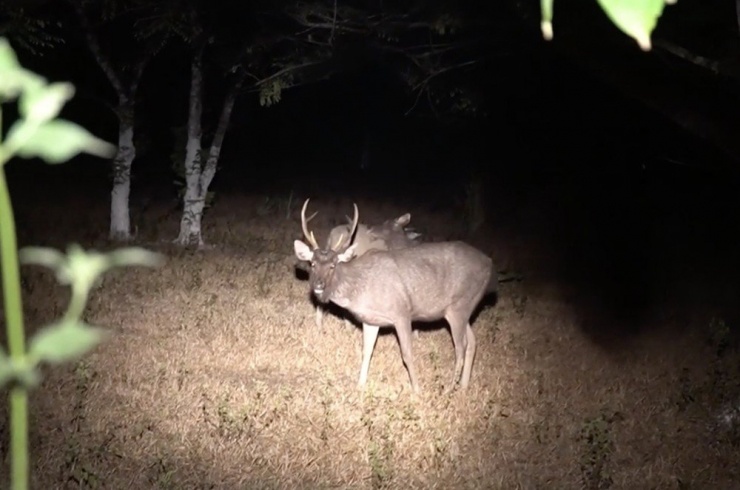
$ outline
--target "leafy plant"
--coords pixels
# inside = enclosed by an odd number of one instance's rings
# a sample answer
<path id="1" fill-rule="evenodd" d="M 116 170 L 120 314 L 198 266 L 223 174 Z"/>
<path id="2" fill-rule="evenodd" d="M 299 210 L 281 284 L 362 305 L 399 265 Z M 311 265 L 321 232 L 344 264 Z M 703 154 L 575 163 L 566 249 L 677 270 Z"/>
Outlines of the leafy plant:
<path id="1" fill-rule="evenodd" d="M 19 119 L 10 126 L 4 142 L 0 140 L 0 259 L 8 344 L 8 353 L 0 347 L 0 386 L 10 385 L 10 419 L 11 489 L 27 490 L 29 479 L 28 446 L 28 391 L 40 382 L 39 366 L 43 363 L 57 364 L 77 358 L 96 346 L 106 336 L 103 329 L 86 324 L 81 318 L 88 296 L 101 274 L 114 267 L 126 265 L 157 265 L 162 256 L 135 247 L 117 250 L 109 253 L 86 252 L 77 244 L 70 245 L 66 255 L 51 248 L 28 247 L 20 251 L 20 258 L 25 263 L 42 265 L 54 269 L 58 281 L 71 287 L 72 292 L 69 306 L 61 319 L 40 329 L 30 341 L 26 350 L 15 222 L 4 166 L 13 157 L 40 158 L 51 164 L 61 163 L 83 152 L 109 159 L 115 152 L 114 146 L 98 138 L 74 123 L 56 118 L 62 107 L 74 94 L 74 86 L 67 82 L 48 83 L 44 78 L 22 67 L 7 39 L 0 37 L 0 103 L 18 99 Z M 0 135 L 3 111 L 0 106 Z"/>
<path id="2" fill-rule="evenodd" d="M 647 51 L 651 49 L 650 35 L 654 29 L 665 5 L 675 4 L 677 0 L 597 0 L 599 4 L 611 21 L 624 33 L 636 40 L 642 50 Z M 553 34 L 552 21 L 554 0 L 541 0 L 541 12 L 542 16 L 541 27 L 544 40 L 552 40 Z"/>

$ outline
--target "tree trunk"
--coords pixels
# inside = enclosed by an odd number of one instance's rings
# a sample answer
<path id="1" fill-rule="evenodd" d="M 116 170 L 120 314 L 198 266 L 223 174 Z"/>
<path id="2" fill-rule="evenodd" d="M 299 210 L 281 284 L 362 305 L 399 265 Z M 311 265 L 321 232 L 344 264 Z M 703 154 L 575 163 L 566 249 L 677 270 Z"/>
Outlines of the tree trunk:
<path id="1" fill-rule="evenodd" d="M 127 241 L 131 239 L 129 201 L 131 181 L 131 167 L 136 155 L 134 143 L 134 131 L 135 99 L 139 83 L 144 70 L 154 53 L 150 51 L 143 53 L 131 72 L 131 76 L 127 83 L 121 78 L 122 70 L 117 73 L 110 56 L 101 49 L 100 42 L 86 14 L 82 3 L 73 0 L 71 4 L 78 16 L 87 45 L 95 60 L 106 76 L 118 96 L 118 106 L 116 110 L 119 121 L 118 149 L 113 160 L 113 183 L 111 193 L 111 204 L 109 237 L 113 240 Z"/>
<path id="2" fill-rule="evenodd" d="M 227 131 L 231 115 L 236 98 L 245 78 L 245 74 L 241 74 L 234 82 L 229 91 L 226 95 L 223 103 L 221 112 L 216 130 L 208 153 L 208 158 L 203 173 L 201 186 L 204 197 L 217 170 L 217 165 L 226 131 Z"/>
<path id="3" fill-rule="evenodd" d="M 202 164 L 201 157 L 201 147 L 202 129 L 201 124 L 203 79 L 202 68 L 203 46 L 195 50 L 191 64 L 191 85 L 189 99 L 186 152 L 184 165 L 185 171 L 186 189 L 183 199 L 183 212 L 180 224 L 180 232 L 174 243 L 183 246 L 194 245 L 200 247 L 204 246 L 201 228 L 202 213 L 204 208 L 206 192 L 201 189 Z"/>
<path id="4" fill-rule="evenodd" d="M 207 161 L 203 165 L 201 153 L 201 139 L 202 135 L 201 124 L 202 102 L 202 74 L 200 62 L 196 62 L 194 57 L 192 69 L 191 99 L 188 126 L 188 138 L 185 161 L 186 190 L 183 200 L 183 214 L 181 220 L 180 233 L 175 242 L 181 246 L 195 245 L 201 248 L 205 245 L 201 228 L 202 216 L 209 187 L 216 173 L 221 150 L 236 98 L 244 80 L 244 74 L 238 77 L 225 97 L 215 133 L 209 149 Z"/>
<path id="5" fill-rule="evenodd" d="M 136 155 L 135 147 L 133 142 L 134 132 L 134 102 L 124 97 L 119 97 L 119 126 L 118 147 L 113 162 L 113 184 L 111 192 L 111 206 L 109 238 L 113 240 L 120 241 L 126 241 L 131 239 L 130 226 L 129 203 L 131 176 L 131 167 Z"/>

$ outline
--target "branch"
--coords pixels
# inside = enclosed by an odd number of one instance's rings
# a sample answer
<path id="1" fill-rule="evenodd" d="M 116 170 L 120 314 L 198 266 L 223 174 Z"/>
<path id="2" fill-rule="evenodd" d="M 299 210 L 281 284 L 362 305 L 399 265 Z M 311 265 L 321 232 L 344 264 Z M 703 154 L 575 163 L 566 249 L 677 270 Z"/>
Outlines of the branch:
<path id="1" fill-rule="evenodd" d="M 334 0 L 333 23 L 329 41 L 329 44 L 333 44 L 335 32 L 337 17 L 337 1 L 339 0 Z"/>
<path id="2" fill-rule="evenodd" d="M 136 94 L 140 80 L 141 80 L 144 70 L 156 53 L 152 50 L 148 50 L 144 56 L 135 66 L 129 88 L 130 90 L 130 95 L 133 96 Z"/>
<path id="3" fill-rule="evenodd" d="M 87 16 L 82 6 L 78 1 L 70 0 L 69 2 L 77 14 L 86 40 L 89 48 L 96 61 L 105 74 L 120 98 L 129 96 L 115 70 L 110 62 L 109 58 L 103 54 L 100 45 Z"/>
<path id="4" fill-rule="evenodd" d="M 224 138 L 229 125 L 233 108 L 238 94 L 245 79 L 246 73 L 242 71 L 238 73 L 226 95 L 223 102 L 222 109 L 214 136 L 210 146 L 207 159 L 205 163 L 200 182 L 201 195 L 205 198 L 208 189 L 217 170 L 217 165 L 222 147 Z"/>
<path id="5" fill-rule="evenodd" d="M 661 48 L 668 52 L 689 62 L 706 69 L 716 74 L 720 74 L 720 65 L 719 61 L 710 59 L 693 53 L 687 49 L 665 40 L 661 39 L 658 39 L 654 41 L 653 45 Z"/>
<path id="6" fill-rule="evenodd" d="M 477 60 L 471 60 L 453 65 L 447 66 L 436 71 L 430 74 L 412 88 L 412 90 L 416 90 L 428 84 L 430 80 L 440 75 L 450 71 L 472 65 L 477 63 L 481 60 L 475 59 Z"/>
<path id="7" fill-rule="evenodd" d="M 298 65 L 289 66 L 282 69 L 278 71 L 267 77 L 263 78 L 259 80 L 254 83 L 254 87 L 257 88 L 262 86 L 287 73 L 300 70 L 307 67 L 319 65 L 325 62 L 323 59 L 319 61 L 314 61 L 305 63 Z M 249 74 L 253 78 L 258 78 L 253 75 Z"/>

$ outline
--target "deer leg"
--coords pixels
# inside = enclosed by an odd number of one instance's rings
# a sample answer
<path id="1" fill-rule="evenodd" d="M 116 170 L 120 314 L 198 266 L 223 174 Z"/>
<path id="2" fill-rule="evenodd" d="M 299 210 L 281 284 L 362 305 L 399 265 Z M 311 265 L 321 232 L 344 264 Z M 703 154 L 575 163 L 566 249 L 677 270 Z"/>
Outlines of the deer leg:
<path id="1" fill-rule="evenodd" d="M 354 329 L 354 324 L 347 318 L 343 318 L 343 323 L 345 330 L 346 330 L 350 331 Z"/>
<path id="2" fill-rule="evenodd" d="M 397 335 L 404 364 L 407 369 L 413 391 L 419 393 L 419 386 L 418 381 L 413 363 L 412 344 L 412 329 L 410 321 L 395 323 Z"/>
<path id="3" fill-rule="evenodd" d="M 455 364 L 452 384 L 453 386 L 460 381 L 463 372 L 465 355 L 468 346 L 467 343 L 466 327 L 467 323 L 465 320 L 461 320 L 459 315 L 453 312 L 449 312 L 444 316 L 450 326 L 451 334 L 455 351 Z"/>
<path id="4" fill-rule="evenodd" d="M 380 327 L 363 323 L 363 356 L 361 370 L 358 385 L 361 387 L 365 385 L 367 381 L 370 361 L 377 339 Z"/>
<path id="5" fill-rule="evenodd" d="M 322 306 L 318 305 L 316 305 L 315 318 L 315 323 L 318 328 L 322 328 L 323 322 L 323 310 Z"/>
<path id="6" fill-rule="evenodd" d="M 467 347 L 465 353 L 465 359 L 462 377 L 460 384 L 462 388 L 467 388 L 470 380 L 472 366 L 476 351 L 476 342 L 474 334 L 469 323 L 466 323 L 466 330 Z"/>

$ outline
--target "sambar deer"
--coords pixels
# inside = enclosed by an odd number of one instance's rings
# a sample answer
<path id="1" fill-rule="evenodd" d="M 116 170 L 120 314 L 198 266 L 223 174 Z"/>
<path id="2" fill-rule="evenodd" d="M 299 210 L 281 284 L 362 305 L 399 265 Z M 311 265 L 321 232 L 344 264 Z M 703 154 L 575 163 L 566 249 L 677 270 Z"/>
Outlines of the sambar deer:
<path id="1" fill-rule="evenodd" d="M 339 225 L 331 229 L 326 244 L 327 249 L 337 245 L 342 236 L 347 236 L 351 238 L 344 240 L 343 248 L 336 250 L 341 253 L 351 244 L 355 245 L 354 255 L 358 257 L 377 250 L 391 250 L 412 247 L 418 245 L 420 234 L 407 228 L 411 218 L 410 213 L 406 213 L 396 218 L 389 219 L 378 225 L 369 225 L 358 223 L 353 237 L 351 233 L 352 219 L 347 216 L 347 224 Z M 317 327 L 321 328 L 323 324 L 324 308 L 321 304 L 316 304 L 315 321 Z M 316 216 L 316 211 L 306 219 L 306 223 Z M 345 318 L 345 327 L 353 328 L 349 321 Z M 414 331 L 415 337 L 418 337 L 418 331 Z"/>
<path id="2" fill-rule="evenodd" d="M 444 318 L 449 323 L 455 350 L 455 363 L 452 385 L 459 384 L 463 388 L 468 388 L 476 347 L 475 337 L 470 324 L 471 316 L 484 295 L 497 289 L 497 276 L 491 259 L 479 250 L 461 241 L 425 243 L 409 248 L 374 252 L 355 258 L 355 245 L 342 249 L 358 225 L 359 210 L 354 204 L 354 216 L 350 232 L 332 246 L 320 247 L 313 233 L 308 230 L 305 213 L 309 200 L 306 199 L 301 213 L 302 229 L 308 244 L 300 240 L 294 240 L 294 251 L 298 259 L 310 263 L 309 281 L 312 292 L 321 303 L 332 302 L 352 313 L 363 325 L 363 356 L 358 385 L 363 388 L 367 381 L 370 361 L 380 326 L 393 326 L 396 331 L 403 361 L 408 373 L 412 389 L 416 392 L 420 391 L 412 354 L 412 320 L 429 321 Z"/>

